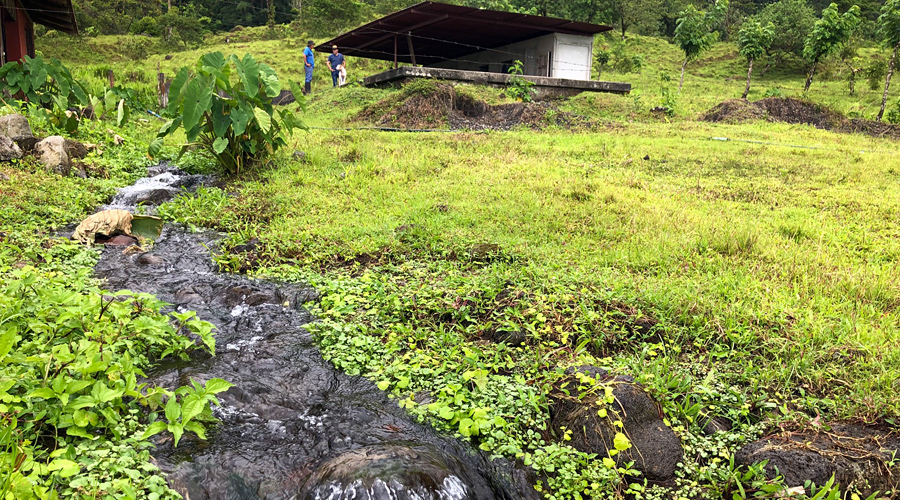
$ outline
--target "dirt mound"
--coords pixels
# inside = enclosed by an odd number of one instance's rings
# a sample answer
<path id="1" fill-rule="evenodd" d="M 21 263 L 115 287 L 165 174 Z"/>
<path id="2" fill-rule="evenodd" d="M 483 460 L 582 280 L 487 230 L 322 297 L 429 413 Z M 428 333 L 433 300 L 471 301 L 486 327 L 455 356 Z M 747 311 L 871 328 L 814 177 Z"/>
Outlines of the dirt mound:
<path id="1" fill-rule="evenodd" d="M 700 119 L 704 121 L 711 122 L 737 123 L 755 120 L 766 119 L 765 113 L 760 109 L 748 101 L 743 99 L 731 99 L 723 102 L 717 105 L 705 113 Z"/>
<path id="2" fill-rule="evenodd" d="M 490 105 L 483 101 L 458 92 L 449 84 L 430 82 L 426 85 L 417 83 L 407 86 L 398 96 L 393 96 L 365 109 L 357 115 L 356 120 L 385 126 L 410 129 L 427 129 L 442 128 L 474 130 L 507 130 L 522 125 L 537 129 L 555 125 L 567 128 L 591 128 L 597 124 L 587 118 L 558 110 L 554 105 L 545 102 L 535 103 L 524 103 L 520 102 L 497 105 Z"/>
<path id="3" fill-rule="evenodd" d="M 738 123 L 747 121 L 764 119 L 769 121 L 796 124 L 808 124 L 820 129 L 849 133 L 861 133 L 875 137 L 887 137 L 900 140 L 900 125 L 895 125 L 861 119 L 848 119 L 841 114 L 824 106 L 800 99 L 773 97 L 751 102 L 739 98 L 722 102 L 701 116 L 701 120 L 710 122 Z"/>

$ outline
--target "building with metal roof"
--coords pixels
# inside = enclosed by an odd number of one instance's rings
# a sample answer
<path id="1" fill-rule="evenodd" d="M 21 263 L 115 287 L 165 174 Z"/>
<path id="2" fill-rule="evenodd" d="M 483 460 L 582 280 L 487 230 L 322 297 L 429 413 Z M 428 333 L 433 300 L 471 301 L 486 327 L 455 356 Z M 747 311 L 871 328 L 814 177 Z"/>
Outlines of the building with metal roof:
<path id="1" fill-rule="evenodd" d="M 630 91 L 630 85 L 592 82 L 605 85 L 590 85 L 594 35 L 614 29 L 609 26 L 531 15 L 482 9 L 432 2 L 423 2 L 366 24 L 319 45 L 316 50 L 330 53 L 332 45 L 337 45 L 344 55 L 391 61 L 395 69 L 366 79 L 366 85 L 384 84 L 400 79 L 427 76 L 439 78 L 477 81 L 481 83 L 501 83 L 509 78 L 508 71 L 516 61 L 521 61 L 523 73 L 540 86 L 547 85 L 622 93 Z M 411 65 L 404 68 L 401 63 Z"/>

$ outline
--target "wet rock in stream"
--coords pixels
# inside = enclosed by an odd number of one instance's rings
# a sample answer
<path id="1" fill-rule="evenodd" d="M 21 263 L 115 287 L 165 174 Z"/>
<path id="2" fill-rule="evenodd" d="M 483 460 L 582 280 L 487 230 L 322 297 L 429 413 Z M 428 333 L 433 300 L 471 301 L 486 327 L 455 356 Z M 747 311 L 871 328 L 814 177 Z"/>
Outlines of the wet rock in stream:
<path id="1" fill-rule="evenodd" d="M 222 422 L 205 441 L 186 435 L 175 449 L 166 438 L 160 438 L 153 453 L 173 488 L 192 500 L 215 499 L 514 499 L 539 497 L 520 472 L 504 461 L 490 461 L 485 454 L 414 421 L 369 380 L 343 374 L 324 361 L 304 325 L 315 319 L 302 305 L 317 298 L 316 291 L 303 286 L 279 284 L 216 272 L 208 250 L 222 236 L 211 232 L 195 234 L 169 224 L 148 254 L 127 254 L 116 248 L 106 248 L 96 270 L 111 290 L 124 289 L 154 294 L 177 310 L 196 310 L 199 318 L 214 323 L 218 329 L 216 356 L 196 356 L 188 362 L 168 360 L 147 375 L 152 382 L 169 388 L 219 377 L 234 383 L 234 387 L 218 396 L 223 406 L 213 411 Z"/>

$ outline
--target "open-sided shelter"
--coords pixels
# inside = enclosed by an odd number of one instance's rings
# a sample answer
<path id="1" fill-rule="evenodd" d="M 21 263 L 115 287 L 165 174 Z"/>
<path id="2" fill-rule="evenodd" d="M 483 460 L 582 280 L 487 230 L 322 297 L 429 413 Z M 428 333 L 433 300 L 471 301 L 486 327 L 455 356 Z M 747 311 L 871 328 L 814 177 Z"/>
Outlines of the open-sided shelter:
<path id="1" fill-rule="evenodd" d="M 591 82 L 598 85 L 577 84 L 572 82 L 590 82 L 594 36 L 613 27 L 532 15 L 482 9 L 432 2 L 423 2 L 364 25 L 319 45 L 316 50 L 330 52 L 332 45 L 337 45 L 344 55 L 392 61 L 394 70 L 367 78 L 366 84 L 377 84 L 412 76 L 423 76 L 499 83 L 507 78 L 509 70 L 517 61 L 521 61 L 523 73 L 539 85 L 575 86 L 585 90 L 628 92 L 631 85 L 605 82 Z M 401 71 L 400 63 L 422 66 L 426 69 Z M 485 74 L 503 75 L 503 78 L 492 77 Z"/>

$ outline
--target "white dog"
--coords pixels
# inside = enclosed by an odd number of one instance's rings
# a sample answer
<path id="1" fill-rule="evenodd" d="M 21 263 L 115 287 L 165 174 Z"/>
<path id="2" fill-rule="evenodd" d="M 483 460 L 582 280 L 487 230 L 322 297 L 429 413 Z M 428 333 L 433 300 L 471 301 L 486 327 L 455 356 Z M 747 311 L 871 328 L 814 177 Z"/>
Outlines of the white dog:
<path id="1" fill-rule="evenodd" d="M 347 72 L 345 66 L 346 65 L 338 65 L 337 69 L 339 70 L 338 82 L 338 86 L 344 86 L 346 83 Z"/>

